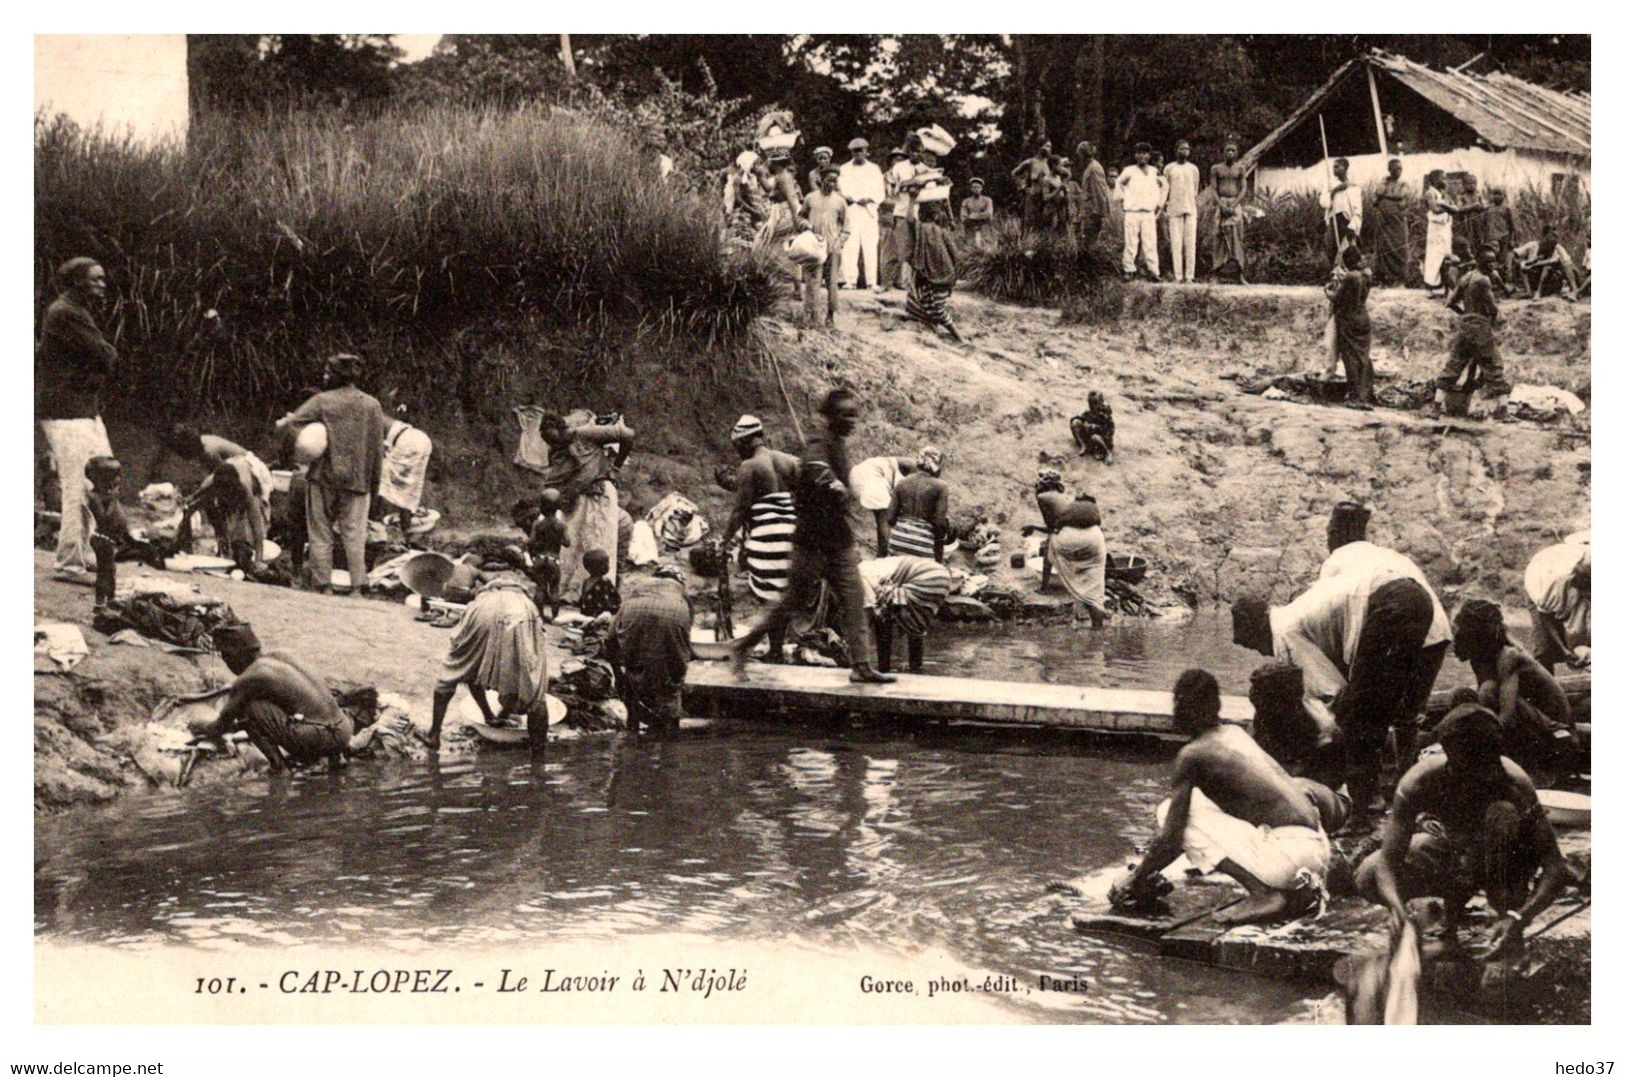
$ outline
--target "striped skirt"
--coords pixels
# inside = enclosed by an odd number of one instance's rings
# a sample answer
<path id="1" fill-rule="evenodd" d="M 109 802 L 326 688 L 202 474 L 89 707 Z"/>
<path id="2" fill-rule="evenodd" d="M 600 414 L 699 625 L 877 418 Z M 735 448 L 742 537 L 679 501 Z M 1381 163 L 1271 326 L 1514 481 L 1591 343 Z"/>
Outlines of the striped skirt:
<path id="1" fill-rule="evenodd" d="M 936 285 L 920 279 L 917 274 L 906 300 L 906 316 L 929 324 L 953 328 L 953 322 L 948 310 L 948 301 L 954 285 Z"/>
<path id="2" fill-rule="evenodd" d="M 892 528 L 887 554 L 891 556 L 912 556 L 935 560 L 934 532 L 932 526 L 926 521 L 916 517 L 900 517 Z"/>
<path id="3" fill-rule="evenodd" d="M 917 638 L 923 637 L 928 631 L 939 606 L 952 590 L 951 574 L 946 568 L 927 558 L 896 557 L 860 564 L 860 573 L 869 565 L 867 581 L 873 589 L 874 610 L 877 616 L 898 626 L 905 634 Z M 885 576 L 876 577 L 876 571 L 890 568 Z"/>
<path id="4" fill-rule="evenodd" d="M 792 539 L 796 524 L 796 514 L 792 496 L 788 491 L 764 495 L 751 506 L 745 543 L 745 555 L 750 589 L 757 598 L 766 601 L 776 599 L 787 585 Z"/>

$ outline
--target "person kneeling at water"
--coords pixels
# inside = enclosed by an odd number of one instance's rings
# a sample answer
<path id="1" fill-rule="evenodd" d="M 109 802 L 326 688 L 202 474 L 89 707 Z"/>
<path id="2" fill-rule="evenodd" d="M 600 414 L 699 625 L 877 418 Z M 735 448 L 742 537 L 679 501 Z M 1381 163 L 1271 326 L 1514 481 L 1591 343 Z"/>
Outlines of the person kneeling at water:
<path id="1" fill-rule="evenodd" d="M 1480 889 L 1499 918 L 1490 936 L 1489 960 L 1518 952 L 1526 925 L 1551 904 L 1572 877 L 1530 778 L 1516 763 L 1502 755 L 1501 728 L 1494 714 L 1480 705 L 1469 703 L 1454 707 L 1438 727 L 1439 747 L 1428 749 L 1400 780 L 1384 827 L 1382 846 L 1357 868 L 1356 880 L 1361 896 L 1390 910 L 1390 926 L 1396 933 L 1409 916 L 1406 901 L 1427 895 L 1445 898 L 1443 929 L 1446 942 L 1453 942 L 1463 907 Z M 1540 879 L 1530 890 L 1537 871 Z"/>
<path id="2" fill-rule="evenodd" d="M 267 760 L 272 773 L 325 761 L 335 769 L 344 757 L 366 747 L 378 730 L 374 724 L 356 734 L 351 717 L 337 706 L 329 689 L 289 655 L 280 653 L 262 654 L 260 644 L 248 623 L 220 627 L 212 634 L 216 650 L 237 678 L 217 718 L 191 730 L 196 736 L 219 741 L 228 733 L 241 729 Z"/>
<path id="3" fill-rule="evenodd" d="M 1213 914 L 1217 923 L 1240 923 L 1263 920 L 1308 904 L 1321 893 L 1332 852 L 1317 807 L 1293 779 L 1242 728 L 1221 724 L 1218 681 L 1208 671 L 1192 669 L 1182 673 L 1174 687 L 1174 730 L 1193 737 L 1176 756 L 1172 796 L 1156 809 L 1159 830 L 1138 866 L 1110 889 L 1113 905 L 1135 903 L 1156 892 L 1161 871 L 1183 853 L 1197 869 L 1228 874 L 1248 891 L 1245 900 Z"/>
<path id="4" fill-rule="evenodd" d="M 458 625 L 434 691 L 431 729 L 422 739 L 430 748 L 438 748 L 445 714 L 459 684 L 466 684 L 488 726 L 506 725 L 515 717 L 525 715 L 532 753 L 544 752 L 547 734 L 545 629 L 541 615 L 522 582 L 498 579 L 480 586 Z M 493 716 L 484 693 L 489 689 L 497 692 L 502 713 Z"/>
<path id="5" fill-rule="evenodd" d="M 890 673 L 894 628 L 901 630 L 907 638 L 908 672 L 919 673 L 923 667 L 923 643 L 940 603 L 950 593 L 952 581 L 948 569 L 932 559 L 914 556 L 896 556 L 863 561 L 858 565 L 863 584 L 865 603 L 876 638 L 879 672 Z"/>

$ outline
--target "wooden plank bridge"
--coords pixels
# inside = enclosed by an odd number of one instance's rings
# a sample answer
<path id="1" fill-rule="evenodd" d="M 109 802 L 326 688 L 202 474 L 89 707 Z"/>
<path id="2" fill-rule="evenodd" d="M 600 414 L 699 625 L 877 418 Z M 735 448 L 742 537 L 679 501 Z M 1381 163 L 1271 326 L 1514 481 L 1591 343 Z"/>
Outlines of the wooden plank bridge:
<path id="1" fill-rule="evenodd" d="M 895 685 L 852 684 L 843 668 L 750 663 L 748 681 L 737 681 L 726 662 L 691 662 L 684 690 L 685 706 L 694 714 L 766 719 L 788 712 L 915 717 L 1007 727 L 1031 727 L 1151 735 L 1174 735 L 1171 692 L 937 676 L 899 674 Z M 1244 697 L 1222 696 L 1221 718 L 1250 727 L 1253 707 Z M 1572 697 L 1589 694 L 1589 674 L 1562 678 Z M 1446 689 L 1434 693 L 1429 702 L 1429 714 L 1442 714 L 1451 693 Z"/>

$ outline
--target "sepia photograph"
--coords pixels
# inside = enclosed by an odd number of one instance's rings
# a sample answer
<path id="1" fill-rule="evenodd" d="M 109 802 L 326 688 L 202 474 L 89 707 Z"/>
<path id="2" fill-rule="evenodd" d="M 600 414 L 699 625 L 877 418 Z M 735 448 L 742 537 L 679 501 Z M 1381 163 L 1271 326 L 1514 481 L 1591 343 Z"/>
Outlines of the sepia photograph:
<path id="1" fill-rule="evenodd" d="M 33 893 L 31 1021 L 41 1025 L 1591 1025 L 1591 36 L 1582 34 L 213 34 L 37 34 L 33 39 Z"/>

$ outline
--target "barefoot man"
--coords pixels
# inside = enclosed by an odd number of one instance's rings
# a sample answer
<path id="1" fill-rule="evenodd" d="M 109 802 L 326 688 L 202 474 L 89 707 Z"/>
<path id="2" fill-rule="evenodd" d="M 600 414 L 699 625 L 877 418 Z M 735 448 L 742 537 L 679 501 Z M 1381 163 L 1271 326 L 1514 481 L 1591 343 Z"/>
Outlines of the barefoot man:
<path id="1" fill-rule="evenodd" d="M 1320 813 L 1297 783 L 1241 728 L 1221 724 L 1219 687 L 1208 671 L 1192 669 L 1182 673 L 1174 687 L 1174 729 L 1192 738 L 1176 756 L 1172 796 L 1157 808 L 1159 830 L 1138 867 L 1111 889 L 1114 904 L 1152 890 L 1161 871 L 1183 853 L 1197 869 L 1226 873 L 1246 888 L 1246 899 L 1213 915 L 1219 923 L 1242 923 L 1268 919 L 1286 911 L 1294 892 L 1317 893 L 1330 863 L 1330 843 L 1321 826 Z"/>

